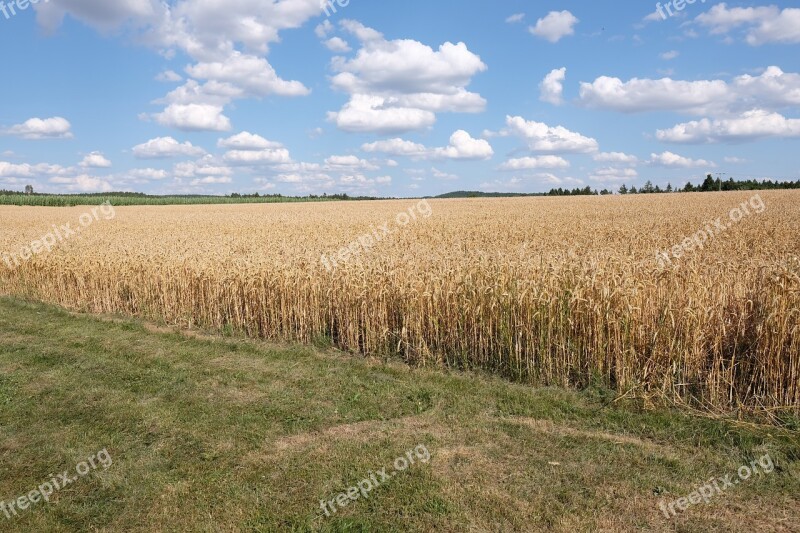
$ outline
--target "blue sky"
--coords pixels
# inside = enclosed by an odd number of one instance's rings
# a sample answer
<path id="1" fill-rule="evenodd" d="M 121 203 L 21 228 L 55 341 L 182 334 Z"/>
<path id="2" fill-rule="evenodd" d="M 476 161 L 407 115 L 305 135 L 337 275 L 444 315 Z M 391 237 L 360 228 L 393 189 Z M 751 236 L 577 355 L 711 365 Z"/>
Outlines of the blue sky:
<path id="1" fill-rule="evenodd" d="M 0 188 L 21 190 L 27 184 L 46 192 L 141 191 L 151 193 L 341 193 L 392 196 L 434 195 L 454 190 L 541 192 L 557 187 L 617 188 L 622 184 L 698 182 L 707 172 L 740 178 L 800 179 L 800 10 L 787 2 L 697 2 L 657 12 L 655 3 L 627 0 L 615 2 L 496 0 L 492 2 L 350 0 L 349 5 L 324 8 L 318 0 L 44 0 L 22 9 L 7 0 L 0 7 L 0 42 L 6 91 L 0 109 Z"/>

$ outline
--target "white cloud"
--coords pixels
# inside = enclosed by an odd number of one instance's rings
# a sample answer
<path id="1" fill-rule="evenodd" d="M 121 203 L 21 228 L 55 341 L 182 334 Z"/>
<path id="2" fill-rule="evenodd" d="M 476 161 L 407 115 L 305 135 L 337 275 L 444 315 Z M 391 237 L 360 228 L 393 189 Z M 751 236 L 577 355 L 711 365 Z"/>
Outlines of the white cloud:
<path id="1" fill-rule="evenodd" d="M 332 79 L 333 88 L 349 94 L 351 100 L 338 112 L 330 112 L 327 117 L 343 130 L 353 132 L 398 133 L 423 129 L 433 126 L 438 112 L 459 112 L 476 113 L 485 110 L 486 102 L 481 96 L 466 90 L 473 76 L 488 69 L 479 57 L 471 52 L 464 43 L 444 43 L 436 50 L 420 42 L 408 39 L 388 41 L 378 32 L 355 21 L 347 20 L 341 23 L 343 29 L 356 37 L 362 45 L 353 59 L 337 56 L 330 62 L 335 74 Z"/>
<path id="2" fill-rule="evenodd" d="M 593 153 L 598 151 L 598 142 L 594 139 L 569 130 L 561 126 L 551 127 L 544 123 L 532 121 L 527 121 L 523 118 L 518 116 L 506 116 L 506 123 L 507 127 L 501 134 L 506 135 L 514 135 L 524 140 L 531 151 L 536 152 L 565 153 Z"/>
<path id="3" fill-rule="evenodd" d="M 489 159 L 495 154 L 489 142 L 483 139 L 474 139 L 465 130 L 458 130 L 451 135 L 449 145 L 445 147 L 433 148 L 428 148 L 420 144 L 398 138 L 366 144 L 362 146 L 362 150 L 369 152 L 380 152 L 396 156 L 405 156 L 420 159 L 480 160 Z"/>
<path id="4" fill-rule="evenodd" d="M 189 142 L 180 143 L 172 137 L 158 137 L 150 140 L 133 148 L 133 153 L 136 158 L 141 159 L 154 159 L 169 158 L 181 156 L 194 157 L 206 154 L 204 149 L 194 146 Z"/>
<path id="5" fill-rule="evenodd" d="M 770 66 L 757 76 L 745 75 L 739 76 L 728 82 L 721 80 L 707 80 L 687 81 L 664 78 L 656 80 L 634 78 L 625 82 L 618 78 L 602 76 L 591 83 L 581 82 L 580 99 L 583 104 L 590 107 L 626 112 L 670 111 L 695 114 L 736 115 L 752 109 L 761 108 L 773 110 L 800 105 L 800 74 L 785 72 L 777 66 Z"/>
<path id="6" fill-rule="evenodd" d="M 525 13 L 518 13 L 508 17 L 505 21 L 507 23 L 512 24 L 522 22 L 526 16 Z"/>
<path id="7" fill-rule="evenodd" d="M 230 182 L 230 177 L 233 172 L 231 168 L 219 164 L 214 157 L 208 155 L 196 161 L 191 161 L 181 162 L 175 165 L 172 173 L 179 178 L 195 178 L 191 185 L 215 183 L 210 178 L 216 178 L 218 183 L 225 183 Z M 208 178 L 208 181 L 196 181 Z M 221 181 L 225 179 L 229 181 Z"/>
<path id="8" fill-rule="evenodd" d="M 540 91 L 540 100 L 556 105 L 561 105 L 563 102 L 563 83 L 565 79 L 567 69 L 564 67 L 559 69 L 555 69 L 550 72 L 539 85 Z"/>
<path id="9" fill-rule="evenodd" d="M 70 173 L 72 169 L 58 165 L 52 165 L 44 163 L 33 165 L 25 163 L 23 164 L 16 164 L 4 161 L 0 161 L 0 177 L 7 178 L 24 178 L 47 177 L 65 175 Z"/>
<path id="10" fill-rule="evenodd" d="M 598 162 L 614 163 L 619 164 L 629 164 L 634 165 L 638 163 L 638 158 L 635 156 L 626 154 L 622 152 L 604 152 L 593 155 L 593 159 Z"/>
<path id="11" fill-rule="evenodd" d="M 365 160 L 353 155 L 349 155 L 347 156 L 330 156 L 325 160 L 326 170 L 353 170 L 372 171 L 377 170 L 381 168 Z"/>
<path id="12" fill-rule="evenodd" d="M 532 34 L 545 39 L 554 44 L 564 37 L 569 36 L 574 34 L 574 26 L 580 21 L 570 12 L 565 10 L 559 12 L 553 11 L 543 18 L 538 19 L 536 25 L 529 28 L 529 30 Z"/>
<path id="13" fill-rule="evenodd" d="M 96 151 L 86 155 L 80 164 L 81 167 L 86 168 L 108 168 L 112 166 L 111 161 L 104 157 L 102 153 Z"/>
<path id="14" fill-rule="evenodd" d="M 54 177 L 48 180 L 50 183 L 60 185 L 66 190 L 70 192 L 111 192 L 113 189 L 112 185 L 106 180 L 85 174 L 83 174 L 73 177 Z"/>
<path id="15" fill-rule="evenodd" d="M 231 93 L 224 101 L 213 103 L 221 109 L 168 108 L 155 116 L 163 125 L 182 129 L 220 131 L 230 127 L 221 110 L 234 99 L 275 95 L 293 96 L 308 94 L 308 90 L 301 82 L 282 79 L 274 70 L 265 57 L 271 44 L 279 42 L 281 31 L 300 27 L 310 19 L 322 13 L 322 6 L 318 0 L 283 0 L 279 1 L 247 0 L 226 1 L 214 0 L 122 0 L 111 2 L 104 0 L 62 0 L 58 2 L 41 2 L 35 5 L 39 25 L 53 32 L 67 14 L 105 33 L 115 30 L 130 35 L 132 41 L 144 44 L 160 52 L 164 57 L 173 58 L 180 51 L 192 61 L 185 70 L 189 76 L 210 82 L 200 87 L 200 93 L 220 85 L 228 85 Z M 175 100 L 172 104 L 183 106 L 205 102 Z"/>
<path id="16" fill-rule="evenodd" d="M 352 50 L 348 43 L 343 39 L 339 37 L 334 37 L 325 41 L 324 43 L 327 48 L 333 52 L 342 53 L 350 52 Z"/>
<path id="17" fill-rule="evenodd" d="M 717 167 L 714 163 L 703 159 L 695 160 L 685 157 L 676 154 L 668 151 L 659 154 L 652 153 L 648 165 L 671 168 L 699 168 L 704 167 L 708 168 Z"/>
<path id="18" fill-rule="evenodd" d="M 568 168 L 571 164 L 562 157 L 550 155 L 544 155 L 546 156 L 516 158 L 508 160 L 500 166 L 500 170 L 518 171 L 520 170 L 547 169 Z"/>
<path id="19" fill-rule="evenodd" d="M 800 43 L 800 8 L 786 8 L 782 10 L 774 5 L 761 7 L 729 8 L 727 4 L 723 2 L 712 7 L 709 11 L 698 16 L 695 20 L 697 24 L 707 27 L 712 35 L 726 34 L 735 29 L 741 28 L 745 29 L 745 41 L 752 46 L 757 46 L 769 43 L 791 44 Z"/>
<path id="20" fill-rule="evenodd" d="M 451 135 L 449 146 L 442 148 L 435 148 L 432 153 L 431 157 L 437 159 L 474 160 L 489 159 L 495 154 L 489 142 L 483 139 L 474 139 L 465 130 L 458 130 Z"/>
<path id="21" fill-rule="evenodd" d="M 744 113 L 736 118 L 711 120 L 707 118 L 697 121 L 693 121 L 679 124 L 670 129 L 657 131 L 656 135 L 659 140 L 664 142 L 694 144 L 724 142 L 740 142 L 766 138 L 795 138 L 800 137 L 800 119 L 789 119 L 780 114 L 763 110 L 753 110 Z"/>
<path id="22" fill-rule="evenodd" d="M 69 121 L 61 117 L 46 118 L 48 119 L 34 118 L 28 119 L 23 123 L 12 126 L 5 131 L 6 134 L 18 136 L 24 139 L 33 140 L 56 139 L 65 139 L 72 138 L 71 125 Z"/>
<path id="23" fill-rule="evenodd" d="M 300 81 L 288 81 L 280 79 L 270 64 L 263 58 L 234 51 L 222 60 L 209 62 L 200 62 L 186 68 L 187 73 L 195 78 L 230 84 L 243 90 L 245 95 L 259 97 L 273 94 L 283 96 L 301 96 L 309 94 L 309 90 Z"/>
<path id="24" fill-rule="evenodd" d="M 328 112 L 328 119 L 334 122 L 341 130 L 349 132 L 391 134 L 423 129 L 430 127 L 436 122 L 436 116 L 433 112 L 416 108 L 404 107 L 387 107 L 385 98 L 374 96 L 357 94 L 352 96 L 349 102 L 338 112 Z"/>
<path id="25" fill-rule="evenodd" d="M 732 89 L 735 93 L 736 99 L 742 106 L 757 107 L 766 107 L 772 109 L 800 106 L 800 74 L 794 73 L 787 73 L 777 66 L 769 66 L 760 76 L 743 75 L 734 79 Z"/>
<path id="26" fill-rule="evenodd" d="M 158 74 L 155 79 L 162 82 L 179 82 L 183 80 L 182 76 L 171 70 L 167 70 Z"/>
<path id="27" fill-rule="evenodd" d="M 221 148 L 241 150 L 253 150 L 276 149 L 284 147 L 281 143 L 270 141 L 259 135 L 245 131 L 225 139 L 219 139 L 217 145 Z"/>
<path id="28" fill-rule="evenodd" d="M 288 149 L 282 148 L 280 149 L 250 150 L 232 150 L 225 153 L 222 159 L 227 163 L 239 165 L 272 165 L 292 162 Z"/>
<path id="29" fill-rule="evenodd" d="M 603 183 L 614 182 L 619 182 L 634 179 L 638 177 L 638 173 L 635 169 L 629 168 L 624 168 L 607 167 L 598 169 L 589 175 L 589 178 L 594 181 Z"/>
<path id="30" fill-rule="evenodd" d="M 668 61 L 677 58 L 680 54 L 681 53 L 675 50 L 671 50 L 660 54 L 660 58 Z"/>
<path id="31" fill-rule="evenodd" d="M 447 181 L 454 181 L 459 179 L 459 176 L 441 171 L 433 166 L 431 172 L 434 178 Z"/>
<path id="32" fill-rule="evenodd" d="M 728 156 L 730 157 L 725 157 L 724 160 L 726 163 L 735 164 L 745 164 L 750 162 L 746 159 L 733 156 Z"/>
<path id="33" fill-rule="evenodd" d="M 223 108 L 219 106 L 203 104 L 171 104 L 163 112 L 153 115 L 157 122 L 164 126 L 176 128 L 185 131 L 227 131 L 231 129 L 230 119 L 223 114 Z"/>
<path id="34" fill-rule="evenodd" d="M 335 30 L 333 24 L 327 18 L 323 23 L 319 24 L 315 29 L 315 33 L 318 38 L 323 39 L 327 37 L 331 33 Z"/>
<path id="35" fill-rule="evenodd" d="M 128 175 L 136 179 L 145 180 L 161 180 L 165 179 L 170 176 L 167 171 L 161 169 L 145 168 L 139 168 L 137 169 L 133 169 L 127 172 L 127 176 Z"/>
<path id="36" fill-rule="evenodd" d="M 362 150 L 366 152 L 375 153 L 375 152 L 384 153 L 397 156 L 422 157 L 426 155 L 428 150 L 424 145 L 405 140 L 398 138 L 394 139 L 379 141 L 362 145 Z"/>
<path id="37" fill-rule="evenodd" d="M 723 80 L 681 81 L 664 78 L 659 80 L 634 78 L 626 82 L 618 78 L 602 76 L 591 83 L 581 82 L 580 87 L 580 98 L 582 103 L 590 107 L 609 109 L 624 112 L 637 112 L 666 110 L 703 112 L 708 106 L 729 100 L 729 92 L 727 84 Z"/>
<path id="38" fill-rule="evenodd" d="M 232 182 L 232 178 L 225 176 L 208 176 L 203 178 L 196 178 L 190 182 L 192 186 L 204 185 L 228 184 Z"/>

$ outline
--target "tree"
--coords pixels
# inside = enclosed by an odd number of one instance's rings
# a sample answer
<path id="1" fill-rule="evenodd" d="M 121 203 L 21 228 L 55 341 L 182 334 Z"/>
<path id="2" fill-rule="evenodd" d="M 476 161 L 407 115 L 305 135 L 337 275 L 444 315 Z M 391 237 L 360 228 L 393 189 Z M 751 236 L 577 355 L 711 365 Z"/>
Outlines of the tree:
<path id="1" fill-rule="evenodd" d="M 648 180 L 645 184 L 643 188 L 641 189 L 641 193 L 648 194 L 654 193 L 655 191 L 652 182 Z"/>
<path id="2" fill-rule="evenodd" d="M 671 184 L 672 183 L 668 183 L 666 190 L 667 193 L 671 193 L 673 192 L 673 188 Z"/>
<path id="3" fill-rule="evenodd" d="M 32 185 L 26 185 L 25 189 L 25 193 L 26 195 L 30 195 L 34 194 L 34 190 Z"/>
<path id="4" fill-rule="evenodd" d="M 705 180 L 699 189 L 703 192 L 709 192 L 717 190 L 717 184 L 711 174 L 708 174 Z"/>
<path id="5" fill-rule="evenodd" d="M 619 188 L 619 194 L 623 195 L 627 195 L 628 193 L 628 189 L 626 185 L 625 184 L 621 184 L 623 185 Z"/>
<path id="6" fill-rule="evenodd" d="M 630 194 L 638 194 L 637 188 L 636 187 L 632 187 L 630 190 Z"/>

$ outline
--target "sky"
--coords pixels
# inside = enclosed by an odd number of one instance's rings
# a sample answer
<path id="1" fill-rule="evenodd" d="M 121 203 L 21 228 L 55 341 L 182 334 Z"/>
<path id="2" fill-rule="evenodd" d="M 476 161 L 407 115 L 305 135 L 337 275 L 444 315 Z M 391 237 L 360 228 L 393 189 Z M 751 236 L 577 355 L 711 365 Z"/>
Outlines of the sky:
<path id="1" fill-rule="evenodd" d="M 557 187 L 617 190 L 622 185 L 699 183 L 707 173 L 740 179 L 800 179 L 800 10 L 790 2 L 661 2 L 638 1 L 406 0 L 81 0 L 0 1 L 0 43 L 4 92 L 0 109 L 0 188 L 60 193 L 134 191 L 156 194 L 334 194 L 416 197 L 455 191 L 544 192 Z"/>

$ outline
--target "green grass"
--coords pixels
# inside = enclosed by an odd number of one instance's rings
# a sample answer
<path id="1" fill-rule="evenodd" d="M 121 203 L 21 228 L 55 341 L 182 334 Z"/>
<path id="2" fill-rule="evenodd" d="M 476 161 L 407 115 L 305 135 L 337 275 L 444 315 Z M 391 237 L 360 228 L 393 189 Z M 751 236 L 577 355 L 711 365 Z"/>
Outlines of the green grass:
<path id="1" fill-rule="evenodd" d="M 9 502 L 105 448 L 114 461 L 107 470 L 98 469 L 9 521 L 0 513 L 0 531 L 463 531 L 467 530 L 522 531 L 720 531 L 734 530 L 791 531 L 800 521 L 800 433 L 696 417 L 686 412 L 645 409 L 635 403 L 613 402 L 613 395 L 602 389 L 576 391 L 531 388 L 483 375 L 408 368 L 400 364 L 351 357 L 329 349 L 322 338 L 316 347 L 279 346 L 248 340 L 187 335 L 129 320 L 74 315 L 53 307 L 0 298 L 0 500 Z M 658 503 L 687 495 L 711 476 L 721 477 L 767 452 L 774 460 L 776 471 L 751 479 L 669 521 L 658 509 Z M 417 464 L 329 518 L 322 519 L 319 500 L 329 500 L 422 443 L 432 454 L 429 464 Z"/>
<path id="2" fill-rule="evenodd" d="M 344 198 L 338 195 L 328 196 L 293 197 L 273 195 L 255 197 L 249 196 L 194 196 L 190 195 L 182 196 L 155 196 L 139 194 L 85 194 L 63 195 L 38 194 L 34 195 L 14 194 L 0 194 L 0 205 L 58 207 L 66 207 L 100 205 L 107 202 L 116 207 L 123 206 L 154 205 L 162 206 L 167 205 L 201 205 L 289 203 L 369 200 L 374 198 Z"/>

